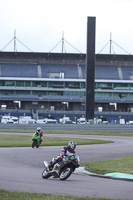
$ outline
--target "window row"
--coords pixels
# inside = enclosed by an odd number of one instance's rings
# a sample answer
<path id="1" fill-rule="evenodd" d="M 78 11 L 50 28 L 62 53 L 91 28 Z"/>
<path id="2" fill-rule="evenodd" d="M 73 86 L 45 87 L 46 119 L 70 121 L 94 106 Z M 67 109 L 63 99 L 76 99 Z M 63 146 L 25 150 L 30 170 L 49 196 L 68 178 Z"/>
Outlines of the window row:
<path id="1" fill-rule="evenodd" d="M 133 98 L 133 93 L 117 93 L 119 92 L 115 93 L 109 92 L 110 93 L 104 92 L 95 92 L 95 97 L 114 97 L 125 98 L 123 97 L 128 98 Z"/>
<path id="2" fill-rule="evenodd" d="M 85 82 L 72 82 L 54 81 L 23 81 L 5 80 L 0 80 L 0 86 L 11 87 L 30 87 L 47 88 L 62 88 L 79 89 L 85 89 Z M 122 90 L 133 90 L 133 83 L 95 83 L 95 89 L 100 89 L 104 90 L 105 89 Z"/>
<path id="3" fill-rule="evenodd" d="M 85 92 L 81 91 L 82 92 L 76 91 L 69 91 L 71 92 L 64 91 L 66 92 L 60 91 L 30 91 L 26 90 L 28 91 L 20 90 L 19 91 L 13 90 L 1 90 L 0 93 L 0 95 L 16 95 L 14 94 L 19 95 L 36 95 L 40 96 L 45 95 L 52 95 L 57 96 L 55 95 L 66 96 L 78 96 L 80 98 L 84 96 L 85 96 Z"/>
<path id="4" fill-rule="evenodd" d="M 121 90 L 133 90 L 133 83 L 95 83 L 95 89 L 103 89 L 101 90 L 106 89 Z"/>
<path id="5" fill-rule="evenodd" d="M 54 88 L 67 88 L 80 89 L 85 88 L 85 82 L 65 82 L 49 81 L 22 81 L 6 80 L 0 80 L 0 86 L 13 87 L 39 87 Z"/>
<path id="6" fill-rule="evenodd" d="M 36 95 L 40 96 L 45 95 L 64 96 L 70 96 L 68 97 L 77 96 L 80 98 L 86 97 L 85 96 L 85 92 L 83 91 L 38 91 L 22 90 L 16 91 L 18 90 L 0 90 L 0 95 Z M 95 97 L 118 97 L 122 98 L 127 97 L 131 98 L 132 97 L 133 99 L 133 93 L 121 93 L 115 92 L 117 93 L 109 92 L 95 92 Z"/>

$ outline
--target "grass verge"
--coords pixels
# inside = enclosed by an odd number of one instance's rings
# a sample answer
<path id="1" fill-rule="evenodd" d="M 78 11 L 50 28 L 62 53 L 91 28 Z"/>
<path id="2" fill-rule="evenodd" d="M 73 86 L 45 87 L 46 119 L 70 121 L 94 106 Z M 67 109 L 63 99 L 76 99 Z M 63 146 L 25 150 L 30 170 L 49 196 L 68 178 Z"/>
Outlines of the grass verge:
<path id="1" fill-rule="evenodd" d="M 2 190 L 0 190 L 0 200 L 112 200 L 114 199 L 99 198 L 83 197 L 66 196 L 53 195 L 49 194 L 41 194 L 31 193 L 15 192 L 9 192 Z"/>
<path id="2" fill-rule="evenodd" d="M 59 130 L 58 131 L 50 130 L 43 130 L 44 134 L 46 133 L 49 134 L 69 134 L 84 135 L 98 135 L 113 136 L 129 136 L 133 137 L 133 131 L 127 131 L 129 132 L 122 131 L 124 132 L 120 131 L 65 131 L 61 130 L 63 131 Z M 34 130 L 15 130 L 1 129 L 0 132 L 7 132 L 22 133 L 33 133 L 36 131 Z"/>
<path id="3" fill-rule="evenodd" d="M 63 146 L 67 144 L 70 140 L 75 140 L 78 145 L 83 145 L 94 144 L 111 143 L 112 143 L 112 141 L 108 141 L 92 139 L 88 139 L 72 138 L 56 137 L 44 137 L 41 146 Z M 32 144 L 32 137 L 30 136 L 18 135 L 14 135 L 0 134 L 0 147 L 30 147 Z"/>
<path id="4" fill-rule="evenodd" d="M 86 170 L 90 171 L 90 172 L 98 174 L 102 174 L 103 175 L 107 173 L 118 172 L 124 173 L 133 174 L 133 156 L 129 156 L 129 157 L 113 159 L 100 161 L 96 161 L 83 163 L 79 166 L 84 166 Z"/>

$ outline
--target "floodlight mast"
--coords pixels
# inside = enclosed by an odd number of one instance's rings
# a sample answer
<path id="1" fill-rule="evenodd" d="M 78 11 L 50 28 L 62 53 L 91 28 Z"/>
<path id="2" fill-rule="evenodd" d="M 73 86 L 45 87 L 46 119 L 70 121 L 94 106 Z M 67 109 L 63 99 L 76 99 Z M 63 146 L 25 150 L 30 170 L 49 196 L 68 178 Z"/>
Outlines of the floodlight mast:
<path id="1" fill-rule="evenodd" d="M 94 96 L 95 90 L 94 92 L 95 84 L 95 24 L 96 18 L 94 17 L 88 17 L 87 20 L 87 46 L 86 63 L 86 109 L 85 107 L 86 115 L 85 114 L 87 122 L 89 119 L 94 119 L 94 103 L 95 99 Z"/>
<path id="2" fill-rule="evenodd" d="M 110 32 L 110 55 L 111 53 L 112 41 L 112 34 Z"/>
<path id="3" fill-rule="evenodd" d="M 14 52 L 16 52 L 16 30 L 14 30 Z"/>
<path id="4" fill-rule="evenodd" d="M 16 37 L 16 30 L 14 30 L 14 38 L 9 42 L 8 43 L 2 50 L 0 50 L 1 53 L 13 40 L 14 42 L 14 52 L 17 52 L 16 43 L 16 39 L 18 41 L 25 47 L 29 50 L 29 51 L 34 52 L 30 49 Z"/>
<path id="5" fill-rule="evenodd" d="M 64 32 L 63 30 L 62 37 L 62 53 L 64 53 Z"/>

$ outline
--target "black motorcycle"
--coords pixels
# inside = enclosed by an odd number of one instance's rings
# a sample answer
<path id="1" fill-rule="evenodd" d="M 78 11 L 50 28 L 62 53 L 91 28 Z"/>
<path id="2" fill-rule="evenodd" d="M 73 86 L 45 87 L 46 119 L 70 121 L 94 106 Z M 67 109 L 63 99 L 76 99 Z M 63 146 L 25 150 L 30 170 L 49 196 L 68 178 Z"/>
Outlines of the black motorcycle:
<path id="1" fill-rule="evenodd" d="M 61 180 L 65 180 L 73 173 L 75 169 L 79 167 L 80 163 L 79 156 L 77 155 L 67 156 L 67 155 L 62 159 L 63 160 L 59 162 L 54 165 L 52 169 L 49 169 L 48 166 L 48 162 L 46 161 L 44 161 L 45 168 L 43 172 L 42 173 L 42 178 L 45 179 L 50 178 L 48 177 L 53 176 L 55 178 L 59 178 Z"/>

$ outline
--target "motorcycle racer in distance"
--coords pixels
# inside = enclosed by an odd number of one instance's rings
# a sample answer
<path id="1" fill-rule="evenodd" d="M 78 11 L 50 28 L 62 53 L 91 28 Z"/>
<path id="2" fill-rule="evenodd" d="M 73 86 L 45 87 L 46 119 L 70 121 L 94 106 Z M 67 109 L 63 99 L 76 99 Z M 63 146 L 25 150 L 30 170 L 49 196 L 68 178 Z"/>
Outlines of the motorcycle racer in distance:
<path id="1" fill-rule="evenodd" d="M 43 132 L 41 128 L 42 127 L 37 127 L 37 129 L 35 133 L 38 135 L 36 136 L 40 136 L 40 139 L 39 146 L 43 140 Z"/>

